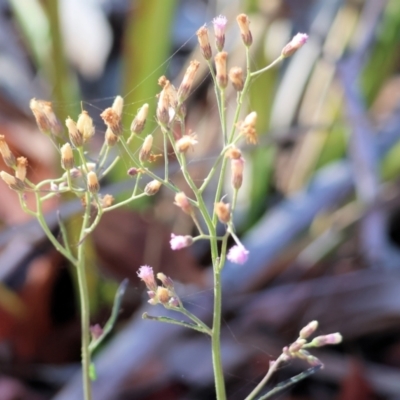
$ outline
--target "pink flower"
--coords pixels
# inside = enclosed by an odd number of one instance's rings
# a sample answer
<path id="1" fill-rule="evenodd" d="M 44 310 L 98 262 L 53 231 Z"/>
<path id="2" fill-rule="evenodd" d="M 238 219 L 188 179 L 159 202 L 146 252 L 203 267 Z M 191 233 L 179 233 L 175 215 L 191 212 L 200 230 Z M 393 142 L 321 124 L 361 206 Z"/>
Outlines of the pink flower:
<path id="1" fill-rule="evenodd" d="M 226 16 L 220 15 L 219 16 L 213 19 L 214 30 L 216 42 L 216 46 L 219 51 L 222 51 L 225 41 L 225 30 L 227 22 Z"/>
<path id="2" fill-rule="evenodd" d="M 244 246 L 240 245 L 236 245 L 231 248 L 230 249 L 227 256 L 228 260 L 234 263 L 239 264 L 243 264 L 247 261 L 249 252 L 246 250 Z"/>
<path id="3" fill-rule="evenodd" d="M 176 235 L 172 233 L 171 232 L 171 236 L 170 245 L 172 250 L 179 250 L 186 247 L 190 246 L 193 242 L 193 240 L 191 236 L 186 236 Z"/>
<path id="4" fill-rule="evenodd" d="M 308 39 L 308 35 L 304 33 L 297 33 L 292 39 L 283 49 L 281 53 L 283 57 L 288 57 L 292 55 L 306 43 Z"/>
<path id="5" fill-rule="evenodd" d="M 157 289 L 157 283 L 156 283 L 154 275 L 153 270 L 150 266 L 145 265 L 140 267 L 137 273 L 139 278 L 146 284 L 147 288 L 151 291 L 156 291 Z"/>

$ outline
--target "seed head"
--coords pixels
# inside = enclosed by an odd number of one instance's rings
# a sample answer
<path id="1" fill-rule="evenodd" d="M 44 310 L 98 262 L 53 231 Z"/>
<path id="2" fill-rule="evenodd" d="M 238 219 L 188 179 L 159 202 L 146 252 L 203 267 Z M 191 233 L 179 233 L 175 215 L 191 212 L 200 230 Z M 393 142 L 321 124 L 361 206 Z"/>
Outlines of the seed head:
<path id="1" fill-rule="evenodd" d="M 226 63 L 227 57 L 227 52 L 220 52 L 216 54 L 215 58 L 216 74 L 216 78 L 218 86 L 222 89 L 226 88 L 228 82 L 227 69 Z"/>
<path id="2" fill-rule="evenodd" d="M 139 154 L 139 159 L 142 163 L 148 160 L 152 146 L 153 142 L 153 137 L 152 135 L 148 135 L 145 139 L 143 143 L 142 147 Z"/>
<path id="3" fill-rule="evenodd" d="M 133 121 L 130 128 L 131 132 L 135 133 L 136 134 L 140 134 L 143 130 L 144 129 L 148 113 L 149 105 L 146 103 L 141 107 Z"/>
<path id="4" fill-rule="evenodd" d="M 109 194 L 107 194 L 100 198 L 101 205 L 103 208 L 107 208 L 111 206 L 114 202 L 114 200 L 115 200 L 113 196 Z"/>
<path id="5" fill-rule="evenodd" d="M 62 127 L 59 121 L 55 115 L 52 106 L 51 102 L 44 101 L 33 98 L 30 102 L 30 107 L 34 115 L 37 124 L 42 133 L 48 134 L 52 134 L 56 136 L 61 135 L 62 131 Z"/>
<path id="6" fill-rule="evenodd" d="M 178 152 L 181 153 L 185 153 L 196 144 L 198 143 L 197 139 L 197 135 L 195 133 L 191 133 L 187 135 L 183 135 L 176 143 L 176 147 Z"/>
<path id="7" fill-rule="evenodd" d="M 25 180 L 26 176 L 28 163 L 28 159 L 24 157 L 18 157 L 17 160 L 17 165 L 15 173 L 15 176 L 23 182 Z"/>
<path id="8" fill-rule="evenodd" d="M 124 99 L 121 96 L 117 95 L 112 105 L 112 108 L 119 117 L 121 120 L 123 109 L 124 103 Z"/>
<path id="9" fill-rule="evenodd" d="M 225 40 L 225 32 L 227 21 L 226 17 L 222 15 L 219 15 L 219 16 L 213 19 L 214 32 L 215 36 L 216 43 L 216 47 L 218 51 L 222 51 L 224 46 Z"/>
<path id="10" fill-rule="evenodd" d="M 230 221 L 231 217 L 230 212 L 230 205 L 222 202 L 219 202 L 215 203 L 214 208 L 216 214 L 220 222 L 226 224 Z"/>
<path id="11" fill-rule="evenodd" d="M 25 187 L 24 183 L 20 179 L 16 177 L 11 175 L 4 171 L 0 171 L 0 176 L 3 180 L 10 188 L 11 189 L 17 191 L 24 191 Z"/>
<path id="12" fill-rule="evenodd" d="M 256 112 L 250 112 L 252 113 L 248 114 L 243 122 L 240 127 L 241 132 L 244 134 L 248 143 L 255 144 L 257 143 L 257 134 L 256 130 L 257 114 Z"/>
<path id="13" fill-rule="evenodd" d="M 287 45 L 283 48 L 281 53 L 282 57 L 286 58 L 291 56 L 306 43 L 308 39 L 308 35 L 303 33 L 297 33 Z"/>
<path id="14" fill-rule="evenodd" d="M 203 56 L 207 61 L 211 59 L 212 55 L 212 52 L 209 40 L 208 33 L 206 26 L 201 26 L 196 33 L 197 34 L 198 40 L 201 50 Z"/>
<path id="15" fill-rule="evenodd" d="M 77 125 L 70 117 L 68 117 L 65 122 L 68 130 L 69 137 L 71 141 L 71 142 L 76 148 L 82 146 L 84 142 L 83 137 L 83 133 L 78 130 Z"/>
<path id="16" fill-rule="evenodd" d="M 113 133 L 118 136 L 122 132 L 121 119 L 120 115 L 111 107 L 110 107 L 106 109 L 100 114 L 100 116 L 109 129 L 110 128 Z"/>
<path id="17" fill-rule="evenodd" d="M 177 94 L 179 103 L 181 103 L 185 101 L 188 97 L 190 93 L 194 80 L 196 73 L 197 72 L 200 65 L 200 63 L 196 60 L 192 60 L 190 63 L 189 67 L 187 69 Z"/>
<path id="18" fill-rule="evenodd" d="M 163 126 L 167 126 L 169 123 L 170 118 L 169 115 L 169 100 L 168 91 L 165 86 L 162 90 L 159 95 L 156 113 L 159 124 Z"/>
<path id="19" fill-rule="evenodd" d="M 87 187 L 90 193 L 96 193 L 99 191 L 100 187 L 96 173 L 94 171 L 90 171 L 87 175 Z"/>
<path id="20" fill-rule="evenodd" d="M 83 142 L 86 142 L 94 135 L 95 131 L 92 118 L 89 115 L 87 111 L 82 111 L 82 112 L 79 116 L 77 121 L 76 126 L 78 130 L 81 134 L 83 138 Z"/>
<path id="21" fill-rule="evenodd" d="M 69 143 L 65 143 L 61 148 L 61 162 L 62 168 L 66 170 L 70 170 L 72 169 L 74 165 L 74 161 L 73 152 L 71 147 Z"/>
<path id="22" fill-rule="evenodd" d="M 14 155 L 11 151 L 5 139 L 5 135 L 0 135 L 0 154 L 1 154 L 4 161 L 4 162 L 7 166 L 12 168 L 16 166 L 16 160 Z"/>
<path id="23" fill-rule="evenodd" d="M 248 16 L 245 14 L 241 14 L 237 16 L 237 23 L 238 23 L 241 34 L 242 40 L 246 47 L 249 47 L 252 43 L 253 41 L 251 32 L 249 28 L 249 26 L 250 22 Z"/>
<path id="24" fill-rule="evenodd" d="M 244 81 L 243 70 L 239 67 L 232 67 L 229 72 L 229 78 L 233 86 L 236 91 L 241 92 L 243 89 L 244 85 Z"/>

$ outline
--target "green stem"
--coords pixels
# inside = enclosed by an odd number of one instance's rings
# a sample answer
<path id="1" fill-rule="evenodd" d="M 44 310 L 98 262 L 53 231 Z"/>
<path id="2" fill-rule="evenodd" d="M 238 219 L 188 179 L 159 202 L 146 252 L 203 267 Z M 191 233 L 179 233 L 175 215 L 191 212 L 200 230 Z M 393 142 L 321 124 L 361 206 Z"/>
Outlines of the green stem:
<path id="1" fill-rule="evenodd" d="M 142 318 L 145 319 L 162 322 L 178 325 L 198 331 L 204 333 L 206 333 L 202 327 L 194 324 L 188 323 L 183 321 L 179 321 L 172 318 L 166 317 L 158 317 L 149 315 L 145 312 L 144 314 L 143 312 Z"/>

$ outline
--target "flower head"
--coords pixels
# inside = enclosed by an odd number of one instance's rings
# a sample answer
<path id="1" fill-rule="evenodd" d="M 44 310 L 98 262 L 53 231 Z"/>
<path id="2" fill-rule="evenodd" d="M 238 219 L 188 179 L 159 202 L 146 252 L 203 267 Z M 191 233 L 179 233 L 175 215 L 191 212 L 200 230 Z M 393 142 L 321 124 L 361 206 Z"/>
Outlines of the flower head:
<path id="1" fill-rule="evenodd" d="M 286 58 L 292 55 L 307 42 L 308 38 L 308 35 L 304 33 L 297 33 L 292 39 L 282 50 L 281 55 Z"/>
<path id="2" fill-rule="evenodd" d="M 229 251 L 227 256 L 228 260 L 234 263 L 239 264 L 243 264 L 247 261 L 249 252 L 247 251 L 243 245 L 234 245 Z"/>
<path id="3" fill-rule="evenodd" d="M 171 238 L 170 243 L 172 251 L 173 250 L 179 250 L 186 247 L 190 246 L 193 242 L 193 240 L 191 236 L 185 235 L 187 236 L 176 235 L 172 233 L 171 234 Z"/>
<path id="4" fill-rule="evenodd" d="M 137 273 L 138 277 L 145 283 L 147 288 L 151 291 L 157 292 L 157 283 L 156 283 L 154 275 L 153 270 L 150 266 L 145 265 L 140 267 Z"/>
<path id="5" fill-rule="evenodd" d="M 225 41 L 225 30 L 227 22 L 227 18 L 224 15 L 220 15 L 212 20 L 213 23 L 215 36 L 216 44 L 218 51 L 222 51 Z"/>

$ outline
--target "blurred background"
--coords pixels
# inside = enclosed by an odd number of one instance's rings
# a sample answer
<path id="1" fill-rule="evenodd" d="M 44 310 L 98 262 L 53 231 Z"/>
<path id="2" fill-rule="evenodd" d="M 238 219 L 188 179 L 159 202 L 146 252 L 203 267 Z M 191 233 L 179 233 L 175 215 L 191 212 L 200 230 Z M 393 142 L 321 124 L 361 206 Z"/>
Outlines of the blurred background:
<path id="1" fill-rule="evenodd" d="M 283 347 L 297 338 L 298 331 L 314 318 L 320 322 L 317 335 L 340 331 L 344 337 L 343 344 L 314 352 L 326 367 L 275 397 L 282 399 L 333 399 L 337 400 L 400 399 L 400 145 L 400 77 L 400 0 L 0 0 L 0 129 L 15 153 L 29 158 L 28 178 L 35 182 L 60 174 L 59 152 L 38 130 L 28 107 L 32 97 L 51 101 L 61 121 L 86 109 L 95 121 L 97 131 L 90 150 L 95 154 L 102 144 L 105 130 L 98 115 L 120 94 L 125 98 L 124 122 L 127 132 L 137 110 L 146 102 L 151 104 L 147 132 L 156 130 L 154 118 L 158 78 L 164 74 L 177 86 L 190 59 L 202 60 L 195 33 L 204 23 L 212 29 L 211 19 L 221 13 L 228 18 L 225 49 L 228 53 L 228 66 L 245 67 L 245 53 L 234 17 L 241 12 L 249 14 L 254 41 L 250 51 L 253 71 L 273 61 L 293 35 L 301 31 L 310 34 L 308 44 L 278 67 L 258 77 L 251 87 L 245 110 L 258 112 L 259 145 L 243 148 L 247 172 L 238 203 L 236 225 L 250 256 L 245 266 L 225 265 L 224 274 L 223 358 L 229 399 L 243 399 L 266 373 L 270 361 L 278 357 Z M 163 191 L 153 199 L 104 216 L 90 243 L 88 270 L 92 323 L 104 324 L 108 319 L 115 290 L 125 277 L 130 281 L 113 334 L 96 354 L 97 381 L 93 385 L 94 399 L 214 399 L 209 340 L 174 326 L 140 319 L 144 311 L 159 316 L 164 310 L 148 306 L 144 288 L 135 274 L 140 265 L 147 264 L 173 278 L 187 307 L 207 321 L 211 320 L 212 290 L 209 249 L 203 243 L 174 253 L 169 248 L 170 233 L 189 234 L 195 230 L 188 219 L 174 206 L 171 193 Z M 20 210 L 16 195 L 0 181 L 0 400 L 81 399 L 80 338 L 76 277 L 66 261 L 49 244 L 37 224 Z M 190 160 L 191 173 L 200 181 L 216 156 L 215 141 L 218 136 L 218 112 L 207 67 L 202 63 L 194 91 L 187 102 L 187 126 L 199 135 L 199 145 Z M 58 199 L 47 203 L 45 213 L 55 233 L 61 217 L 72 231 L 79 221 L 80 203 L 71 199 Z M 102 191 L 123 198 L 135 182 L 126 177 L 130 161 L 123 158 L 114 174 L 102 183 Z M 310 367 L 296 360 L 279 369 L 269 388 Z M 227 114 L 232 117 L 237 97 L 231 88 L 227 92 Z M 213 188 L 204 195 L 212 205 Z M 176 173 L 173 180 L 179 185 L 182 178 Z"/>

